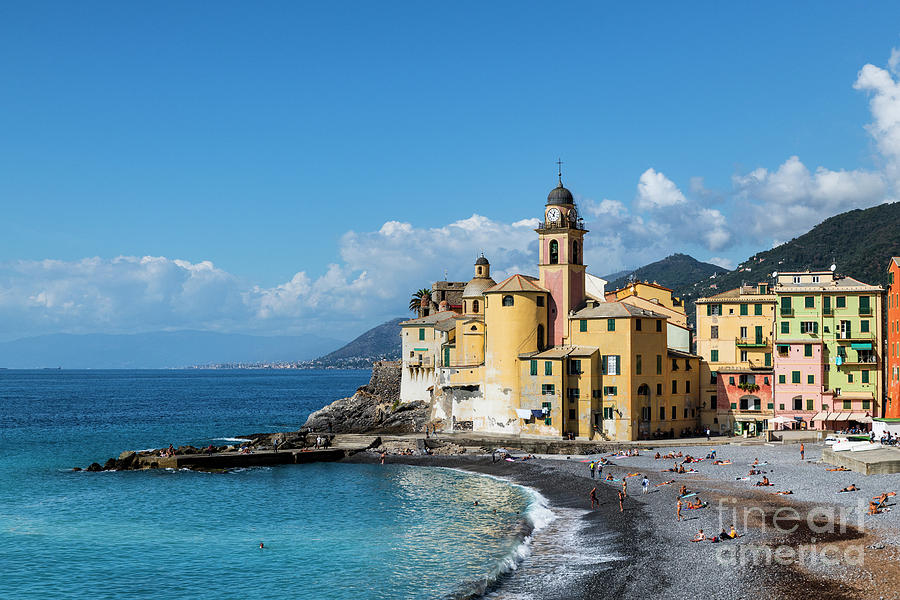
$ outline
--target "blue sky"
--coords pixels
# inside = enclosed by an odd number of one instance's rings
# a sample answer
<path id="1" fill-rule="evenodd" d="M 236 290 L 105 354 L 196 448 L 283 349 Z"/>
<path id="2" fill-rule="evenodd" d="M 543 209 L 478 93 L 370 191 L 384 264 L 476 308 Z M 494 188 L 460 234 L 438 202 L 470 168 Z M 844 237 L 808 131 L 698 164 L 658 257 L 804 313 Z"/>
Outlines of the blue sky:
<path id="1" fill-rule="evenodd" d="M 307 331 L 337 317 L 344 337 L 405 310 L 407 292 L 440 277 L 468 278 L 475 253 L 484 249 L 499 274 L 535 271 L 534 235 L 527 220 L 539 216 L 561 155 L 565 181 L 589 216 L 589 269 L 598 275 L 642 264 L 679 251 L 727 266 L 804 231 L 834 213 L 897 199 L 900 105 L 897 95 L 900 6 L 895 3 L 605 3 L 235 3 L 34 3 L 8 3 L 0 9 L 0 292 L 0 327 L 6 338 L 50 332 L 120 332 L 191 328 L 276 334 Z"/>

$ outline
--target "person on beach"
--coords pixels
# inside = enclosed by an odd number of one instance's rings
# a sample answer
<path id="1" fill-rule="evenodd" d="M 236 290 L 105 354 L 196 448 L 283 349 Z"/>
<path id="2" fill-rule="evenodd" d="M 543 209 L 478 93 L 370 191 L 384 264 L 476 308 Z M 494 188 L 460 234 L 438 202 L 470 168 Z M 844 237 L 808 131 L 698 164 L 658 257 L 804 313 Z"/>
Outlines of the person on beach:
<path id="1" fill-rule="evenodd" d="M 710 432 L 711 434 L 709 427 L 707 427 L 705 432 L 706 434 L 707 441 L 711 440 L 710 439 Z"/>
<path id="2" fill-rule="evenodd" d="M 599 503 L 596 494 L 596 487 L 594 487 L 590 492 L 591 509 L 595 509 L 595 505 L 599 507 Z"/>
<path id="3" fill-rule="evenodd" d="M 851 484 L 851 485 L 841 489 L 837 491 L 840 493 L 851 492 L 860 490 L 859 489 L 859 488 L 854 485 L 856 484 Z"/>
<path id="4" fill-rule="evenodd" d="M 804 460 L 805 448 L 804 444 L 802 442 L 800 445 L 800 458 L 802 462 Z"/>
<path id="5" fill-rule="evenodd" d="M 718 535 L 719 538 L 724 540 L 725 539 L 730 539 L 731 536 L 726 531 L 724 527 L 723 527 Z"/>
<path id="6" fill-rule="evenodd" d="M 697 534 L 691 541 L 692 542 L 699 542 L 703 541 L 707 539 L 705 534 L 704 533 L 703 529 L 699 529 L 698 533 Z"/>
<path id="7" fill-rule="evenodd" d="M 649 493 L 649 488 L 650 482 L 646 475 L 644 475 L 642 481 L 641 486 L 642 484 L 642 494 L 646 494 Z"/>
<path id="8" fill-rule="evenodd" d="M 736 530 L 733 524 L 730 529 L 729 536 L 732 539 L 736 539 L 742 536 L 736 532 Z"/>
<path id="9" fill-rule="evenodd" d="M 277 454 L 278 453 L 278 449 L 279 441 L 276 437 L 273 441 L 273 452 Z"/>
<path id="10" fill-rule="evenodd" d="M 622 481 L 622 492 L 623 496 L 627 497 L 627 479 L 623 478 Z"/>
<path id="11" fill-rule="evenodd" d="M 385 461 L 386 453 L 385 451 L 382 451 L 380 458 L 381 465 L 384 465 Z"/>
<path id="12" fill-rule="evenodd" d="M 618 497 L 620 509 L 620 512 L 624 512 L 624 500 L 626 496 L 624 492 L 623 491 L 619 491 L 618 493 Z"/>
<path id="13" fill-rule="evenodd" d="M 683 520 L 682 510 L 683 506 L 683 502 L 680 498 L 677 500 L 676 507 L 676 521 L 680 521 Z"/>
<path id="14" fill-rule="evenodd" d="M 589 464 L 590 475 L 592 479 L 595 477 L 595 462 L 592 460 Z"/>

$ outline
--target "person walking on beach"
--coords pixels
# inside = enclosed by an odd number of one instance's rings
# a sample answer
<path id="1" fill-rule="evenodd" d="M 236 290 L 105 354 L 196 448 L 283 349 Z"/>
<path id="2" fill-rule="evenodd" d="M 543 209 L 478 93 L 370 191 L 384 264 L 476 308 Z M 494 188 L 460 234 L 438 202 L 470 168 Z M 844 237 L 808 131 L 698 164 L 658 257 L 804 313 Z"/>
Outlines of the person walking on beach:
<path id="1" fill-rule="evenodd" d="M 273 441 L 273 452 L 277 454 L 278 452 L 278 448 L 279 442 L 277 438 L 276 437 Z"/>
<path id="2" fill-rule="evenodd" d="M 649 484 L 650 484 L 649 480 L 646 475 L 644 475 L 642 481 L 641 486 L 642 484 L 642 494 L 646 494 L 649 493 Z"/>
<path id="3" fill-rule="evenodd" d="M 623 477 L 622 484 L 622 488 L 621 492 L 623 496 L 627 497 L 627 479 Z"/>
<path id="4" fill-rule="evenodd" d="M 620 509 L 620 512 L 624 512 L 624 500 L 626 496 L 624 492 L 623 491 L 619 491 L 618 493 L 618 497 Z"/>
<path id="5" fill-rule="evenodd" d="M 802 442 L 800 445 L 800 456 L 802 462 L 804 460 L 805 448 L 804 444 Z"/>
<path id="6" fill-rule="evenodd" d="M 594 509 L 595 505 L 599 507 L 599 502 L 596 495 L 596 487 L 595 487 L 590 491 L 591 509 Z"/>
<path id="7" fill-rule="evenodd" d="M 677 501 L 676 506 L 676 521 L 680 521 L 683 520 L 682 510 L 683 504 L 683 502 L 680 497 Z"/>
<path id="8" fill-rule="evenodd" d="M 706 434 L 707 441 L 711 440 L 710 439 L 710 431 L 709 427 L 707 427 L 705 432 Z"/>
<path id="9" fill-rule="evenodd" d="M 589 465 L 590 475 L 592 479 L 595 477 L 595 462 L 591 461 Z"/>

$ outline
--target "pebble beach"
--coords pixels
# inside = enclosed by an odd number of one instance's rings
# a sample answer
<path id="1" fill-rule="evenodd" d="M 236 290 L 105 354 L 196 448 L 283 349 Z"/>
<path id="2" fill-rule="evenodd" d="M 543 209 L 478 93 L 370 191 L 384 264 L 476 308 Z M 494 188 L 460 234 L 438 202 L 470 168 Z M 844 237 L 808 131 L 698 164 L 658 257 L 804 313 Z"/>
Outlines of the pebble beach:
<path id="1" fill-rule="evenodd" d="M 804 460 L 800 459 L 800 444 L 732 444 L 655 448 L 648 444 L 635 457 L 608 454 L 582 456 L 540 455 L 528 460 L 492 462 L 491 455 L 433 456 L 388 456 L 387 462 L 459 468 L 504 478 L 532 488 L 547 497 L 552 511 L 577 512 L 580 539 L 586 540 L 579 554 L 590 556 L 596 549 L 596 567 L 559 574 L 565 583 L 543 590 L 536 584 L 530 593 L 515 598 L 594 598 L 604 596 L 686 599 L 703 598 L 794 598 L 814 595 L 832 598 L 900 598 L 900 579 L 895 574 L 900 542 L 900 507 L 892 496 L 881 514 L 865 515 L 869 500 L 884 492 L 900 492 L 900 475 L 863 475 L 849 471 L 828 471 L 831 466 L 820 462 L 822 445 L 806 444 Z M 733 525 L 741 537 L 735 540 L 691 542 L 701 528 L 710 537 Z M 613 481 L 590 477 L 589 460 L 604 459 L 603 477 L 612 474 Z M 675 521 L 676 504 L 682 484 L 694 495 L 684 499 L 683 520 Z M 688 472 L 681 474 L 665 471 L 689 455 L 703 460 L 683 464 Z M 621 513 L 617 493 L 627 478 L 627 496 Z M 601 505 L 591 510 L 589 493 L 594 486 Z M 699 497 L 706 507 L 692 511 L 685 504 Z M 350 460 L 371 462 L 377 455 L 365 452 Z M 650 480 L 649 493 L 641 494 L 641 481 L 644 475 Z M 714 448 L 722 465 L 705 458 Z M 505 599 L 502 580 L 493 597 Z M 766 487 L 755 486 L 765 475 L 773 485 Z M 853 483 L 860 491 L 837 493 Z M 657 451 L 662 455 L 675 454 L 676 458 L 654 458 Z M 752 466 L 760 475 L 749 475 Z"/>

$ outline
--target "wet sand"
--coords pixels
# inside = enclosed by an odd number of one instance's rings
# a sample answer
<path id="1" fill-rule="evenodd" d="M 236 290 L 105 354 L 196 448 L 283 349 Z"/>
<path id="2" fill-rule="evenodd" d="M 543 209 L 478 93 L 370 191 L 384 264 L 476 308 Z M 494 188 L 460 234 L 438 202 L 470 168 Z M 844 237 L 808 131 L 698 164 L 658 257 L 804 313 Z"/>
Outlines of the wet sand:
<path id="1" fill-rule="evenodd" d="M 900 476 L 863 477 L 855 473 L 826 471 L 828 466 L 817 462 L 821 447 L 807 444 L 806 461 L 799 461 L 799 446 L 717 446 L 717 459 L 731 459 L 732 465 L 713 465 L 711 460 L 684 464 L 685 469 L 695 468 L 698 472 L 681 474 L 662 472 L 688 455 L 705 456 L 709 448 L 692 447 L 659 449 L 661 454 L 682 452 L 682 458 L 655 460 L 655 451 L 642 450 L 639 457 L 609 457 L 604 471 L 620 481 L 591 480 L 586 460 L 595 456 L 542 456 L 532 460 L 493 463 L 490 456 L 387 456 L 388 463 L 451 467 L 500 477 L 536 489 L 549 500 L 552 510 L 577 513 L 585 546 L 577 552 L 590 555 L 596 548 L 597 564 L 592 569 L 590 559 L 579 561 L 589 567 L 557 573 L 556 584 L 547 588 L 536 581 L 529 594 L 514 597 L 580 599 L 614 596 L 677 599 L 716 598 L 804 598 L 814 595 L 837 599 L 872 598 L 900 598 L 900 578 L 896 573 L 900 509 L 860 519 L 855 509 L 860 499 L 900 487 Z M 684 521 L 675 521 L 675 503 L 682 483 L 709 505 L 701 510 L 683 509 Z M 742 538 L 715 543 L 690 541 L 701 527 L 710 536 L 734 524 Z M 621 487 L 621 479 L 631 473 L 646 474 L 650 482 L 649 494 L 641 495 L 641 476 L 628 477 L 628 497 L 621 513 L 616 494 Z M 758 467 L 776 485 L 766 488 L 752 486 L 761 476 L 741 481 L 756 458 L 768 464 Z M 836 490 L 854 482 L 864 490 L 855 494 L 835 494 Z M 377 453 L 364 452 L 348 460 L 365 462 L 377 461 Z M 600 506 L 590 511 L 589 492 L 596 485 Z M 791 489 L 794 495 L 777 495 L 772 492 Z M 494 597 L 505 598 L 502 582 Z M 656 485 L 674 479 L 671 485 Z"/>

